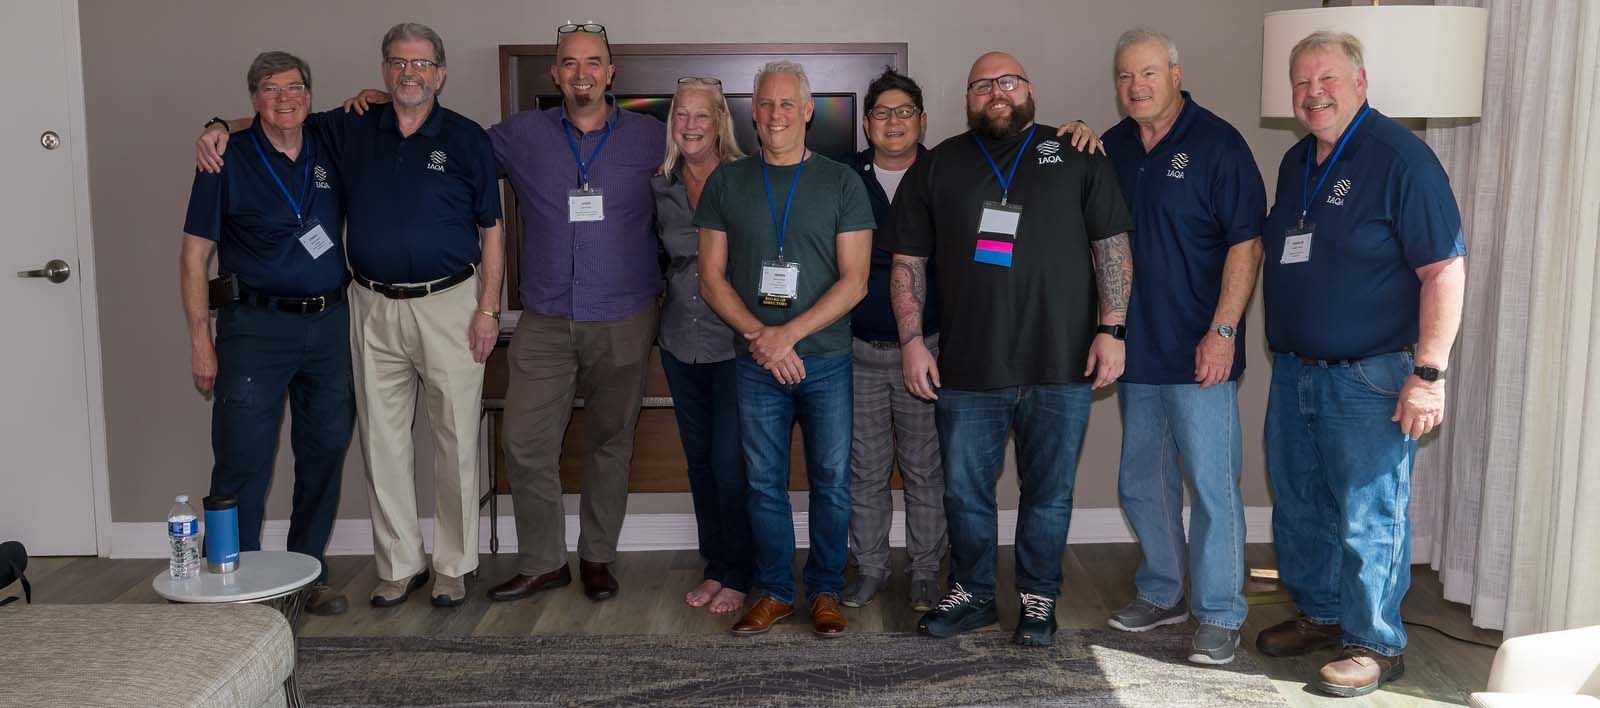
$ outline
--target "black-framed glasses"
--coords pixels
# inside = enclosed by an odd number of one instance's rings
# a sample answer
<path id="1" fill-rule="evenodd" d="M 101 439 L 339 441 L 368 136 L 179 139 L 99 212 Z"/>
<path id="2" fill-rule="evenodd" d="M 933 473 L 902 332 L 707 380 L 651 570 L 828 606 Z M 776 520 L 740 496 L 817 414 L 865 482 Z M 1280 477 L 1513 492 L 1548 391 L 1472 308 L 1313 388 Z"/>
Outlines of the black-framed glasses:
<path id="1" fill-rule="evenodd" d="M 587 22 L 575 23 L 569 22 L 559 26 L 557 29 L 558 38 L 576 32 L 604 35 L 606 34 L 606 28 L 601 24 L 593 22 Z"/>
<path id="2" fill-rule="evenodd" d="M 891 116 L 906 120 L 912 119 L 921 113 L 923 110 L 913 105 L 903 105 L 894 107 L 874 107 L 866 112 L 867 117 L 879 121 L 887 121 Z"/>
<path id="3" fill-rule="evenodd" d="M 716 86 L 720 88 L 722 84 L 721 80 L 713 77 L 682 76 L 677 79 L 677 84 L 682 85 L 692 83 L 698 83 Z"/>
<path id="4" fill-rule="evenodd" d="M 413 59 L 409 59 L 398 57 L 387 57 L 384 61 L 386 66 L 395 71 L 404 71 L 409 67 L 415 70 L 420 71 L 430 70 L 439 67 L 439 63 L 433 60 L 420 58 Z"/>
<path id="5" fill-rule="evenodd" d="M 975 80 L 968 84 L 967 91 L 977 95 L 988 95 L 997 86 L 1003 91 L 1015 91 L 1020 85 L 1031 82 L 1025 77 L 1013 74 L 1007 74 L 998 77 Z"/>
<path id="6" fill-rule="evenodd" d="M 305 96 L 309 88 L 304 83 L 295 83 L 284 86 L 277 86 L 273 85 L 263 86 L 259 86 L 257 90 L 258 94 L 268 99 L 276 99 L 280 96 L 291 98 L 299 98 Z"/>

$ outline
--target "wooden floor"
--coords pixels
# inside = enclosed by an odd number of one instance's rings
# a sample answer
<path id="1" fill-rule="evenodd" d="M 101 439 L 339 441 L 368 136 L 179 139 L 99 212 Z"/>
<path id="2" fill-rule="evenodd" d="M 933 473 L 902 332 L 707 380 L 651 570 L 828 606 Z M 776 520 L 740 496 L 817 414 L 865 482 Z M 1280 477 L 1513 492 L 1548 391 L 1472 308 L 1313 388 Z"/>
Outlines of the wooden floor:
<path id="1" fill-rule="evenodd" d="M 700 560 L 694 551 L 624 552 L 614 568 L 622 588 L 617 598 L 596 604 L 585 599 L 578 584 L 512 603 L 490 603 L 484 589 L 515 572 L 514 555 L 484 556 L 479 578 L 470 580 L 468 603 L 457 609 L 435 609 L 420 592 L 402 606 L 378 610 L 365 601 L 377 581 L 371 556 L 334 557 L 330 561 L 333 581 L 350 596 L 351 610 L 338 617 L 306 616 L 302 636 L 604 634 L 717 633 L 726 631 L 732 620 L 685 607 L 682 595 L 700 579 Z M 1331 654 L 1290 660 L 1261 658 L 1262 665 L 1291 706 L 1465 706 L 1469 692 L 1482 689 L 1493 658 L 1493 649 L 1460 642 L 1426 628 L 1411 626 L 1405 678 L 1361 699 L 1333 699 L 1310 692 L 1305 683 Z M 32 559 L 29 568 L 36 603 L 159 602 L 149 580 L 164 568 L 166 561 L 61 557 Z M 1070 546 L 1065 558 L 1065 585 L 1058 607 L 1058 623 L 1064 628 L 1104 628 L 1107 613 L 1131 600 L 1131 579 L 1140 556 L 1133 544 L 1086 544 Z M 1471 628 L 1466 606 L 1442 601 L 1438 575 L 1417 565 L 1403 612 L 1408 621 L 1425 623 L 1490 644 L 1499 644 L 1500 633 Z M 865 609 L 844 609 L 852 631 L 914 632 L 917 615 L 906 603 L 908 580 L 898 574 L 891 588 Z M 1293 610 L 1280 593 L 1252 596 L 1251 614 L 1244 628 L 1245 647 L 1252 647 L 1256 632 L 1292 615 Z M 1249 545 L 1246 560 L 1253 566 L 1272 566 L 1271 545 Z M 1000 595 L 1002 625 L 1013 626 L 1018 609 L 1015 595 Z M 1002 588 L 1008 587 L 1013 576 L 1010 546 L 1000 550 Z M 805 633 L 809 625 L 792 619 L 774 631 Z M 904 567 L 903 551 L 897 550 L 896 567 Z"/>

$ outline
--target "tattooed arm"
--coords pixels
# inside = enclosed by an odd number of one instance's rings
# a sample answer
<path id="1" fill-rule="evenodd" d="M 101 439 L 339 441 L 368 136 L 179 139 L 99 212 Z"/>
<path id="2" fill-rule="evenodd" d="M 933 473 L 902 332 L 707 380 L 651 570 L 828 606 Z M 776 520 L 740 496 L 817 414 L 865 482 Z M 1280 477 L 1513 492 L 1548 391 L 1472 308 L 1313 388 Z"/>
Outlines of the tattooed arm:
<path id="1" fill-rule="evenodd" d="M 890 301 L 898 326 L 904 383 L 909 392 L 923 399 L 932 400 L 938 398 L 935 389 L 941 385 L 937 365 L 923 338 L 922 321 L 926 296 L 926 258 L 895 254 L 893 258 L 890 279 Z"/>
<path id="2" fill-rule="evenodd" d="M 1133 266 L 1128 236 L 1126 232 L 1090 243 L 1099 298 L 1100 325 L 1118 325 L 1125 324 L 1133 273 Z M 1125 363 L 1124 343 L 1108 334 L 1097 334 L 1092 340 L 1084 376 L 1093 376 L 1093 387 L 1098 388 L 1113 382 L 1122 374 Z"/>

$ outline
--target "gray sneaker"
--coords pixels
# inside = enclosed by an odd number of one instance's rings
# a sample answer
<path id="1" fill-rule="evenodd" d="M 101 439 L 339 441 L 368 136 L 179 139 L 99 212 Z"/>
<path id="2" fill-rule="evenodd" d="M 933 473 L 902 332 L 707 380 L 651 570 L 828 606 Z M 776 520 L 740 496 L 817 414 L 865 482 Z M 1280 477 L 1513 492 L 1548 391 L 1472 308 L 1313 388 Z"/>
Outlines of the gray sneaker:
<path id="1" fill-rule="evenodd" d="M 910 603 L 913 610 L 919 612 L 928 612 L 942 598 L 943 594 L 940 589 L 936 578 L 928 577 L 919 578 L 913 576 L 910 593 Z"/>
<path id="2" fill-rule="evenodd" d="M 1192 640 L 1191 651 L 1188 660 L 1195 663 L 1210 665 L 1226 665 L 1234 659 L 1235 651 L 1240 643 L 1240 634 L 1238 630 L 1232 630 L 1209 624 L 1200 624 Z"/>
<path id="3" fill-rule="evenodd" d="M 873 598 L 879 591 L 885 582 L 884 578 L 859 573 L 845 588 L 840 601 L 842 605 L 852 608 L 859 608 L 870 604 Z"/>
<path id="4" fill-rule="evenodd" d="M 1181 602 L 1169 609 L 1162 609 L 1140 598 L 1136 598 L 1128 605 L 1111 613 L 1108 623 L 1109 627 L 1130 632 L 1142 632 L 1160 626 L 1185 622 L 1188 614 L 1185 604 Z"/>

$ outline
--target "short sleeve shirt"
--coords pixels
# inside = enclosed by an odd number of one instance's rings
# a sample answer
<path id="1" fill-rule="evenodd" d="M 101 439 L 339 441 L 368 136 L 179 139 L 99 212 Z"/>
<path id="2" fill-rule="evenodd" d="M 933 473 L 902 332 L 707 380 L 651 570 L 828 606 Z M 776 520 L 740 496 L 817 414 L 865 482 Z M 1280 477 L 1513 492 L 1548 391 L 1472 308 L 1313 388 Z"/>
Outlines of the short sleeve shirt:
<path id="1" fill-rule="evenodd" d="M 1195 347 L 1211 328 L 1220 295 L 1225 261 L 1231 246 L 1259 237 L 1266 211 L 1264 183 L 1246 141 L 1231 125 L 1183 93 L 1184 105 L 1169 132 L 1147 153 L 1136 122 L 1128 117 L 1106 132 L 1103 139 L 1135 223 L 1130 242 L 1135 270 L 1127 320 L 1126 367 L 1121 381 L 1152 385 L 1195 384 Z M 1236 346 L 1229 380 L 1237 379 L 1245 367 L 1245 346 Z M 1236 323 L 1236 341 L 1243 341 L 1244 322 Z"/>
<path id="2" fill-rule="evenodd" d="M 749 310 L 764 324 L 777 326 L 787 323 L 812 306 L 839 280 L 837 237 L 840 233 L 874 229 L 875 223 L 862 181 L 847 166 L 812 152 L 803 165 L 765 166 L 772 197 L 769 203 L 763 180 L 761 155 L 751 156 L 720 166 L 708 179 L 695 214 L 694 225 L 727 233 L 728 251 L 726 276 Z M 799 175 L 783 243 L 782 257 L 799 265 L 796 300 L 787 308 L 764 305 L 760 303 L 759 286 L 763 263 L 779 256 L 778 233 L 787 196 Z M 850 317 L 848 313 L 797 343 L 794 350 L 802 357 L 850 355 L 851 349 Z"/>
<path id="3" fill-rule="evenodd" d="M 1263 277 L 1268 342 L 1272 350 L 1325 359 L 1360 358 L 1403 350 L 1419 341 L 1420 280 L 1415 272 L 1418 268 L 1466 253 L 1459 210 L 1447 177 L 1435 154 L 1414 133 L 1373 109 L 1354 128 L 1345 147 L 1319 191 L 1314 188 L 1326 164 L 1309 166 L 1311 190 L 1306 188 L 1309 161 L 1315 157 L 1315 136 L 1309 136 L 1287 151 L 1279 170 L 1276 200 L 1263 231 L 1264 262 Z M 1307 191 L 1314 191 L 1304 220 L 1313 232 L 1308 260 L 1294 263 L 1282 263 L 1287 232 L 1299 225 Z"/>
<path id="4" fill-rule="evenodd" d="M 1129 231 L 1133 227 L 1110 160 L 1103 155 L 1085 155 L 1058 141 L 1053 130 L 1040 129 L 1028 140 L 1028 131 L 1004 140 L 977 138 L 971 131 L 946 140 L 913 166 L 900 185 L 894 204 L 896 226 L 884 245 L 894 253 L 935 259 L 939 270 L 941 327 L 939 366 L 943 385 L 960 390 L 984 390 L 1023 385 L 1085 382 L 1083 373 L 1098 317 L 1098 296 L 1089 244 Z M 1002 200 L 1000 179 L 977 145 L 981 139 L 996 165 L 1006 170 L 1020 158 L 1008 199 L 1022 210 L 1009 268 L 975 260 L 983 202 Z"/>

